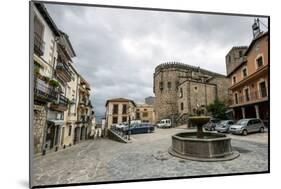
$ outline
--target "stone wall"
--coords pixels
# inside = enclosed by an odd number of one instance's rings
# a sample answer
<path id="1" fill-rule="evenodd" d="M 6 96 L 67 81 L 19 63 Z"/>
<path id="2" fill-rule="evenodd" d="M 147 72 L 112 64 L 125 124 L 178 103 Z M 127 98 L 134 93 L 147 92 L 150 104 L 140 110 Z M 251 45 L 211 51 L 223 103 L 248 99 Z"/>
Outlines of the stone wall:
<path id="1" fill-rule="evenodd" d="M 228 97 L 228 89 L 230 85 L 230 79 L 223 75 L 199 68 L 199 67 L 190 66 L 186 64 L 178 63 L 164 63 L 166 64 L 161 64 L 155 68 L 154 78 L 153 82 L 154 86 L 153 87 L 156 99 L 155 102 L 155 112 L 156 122 L 164 118 L 171 118 L 172 114 L 176 115 L 175 118 L 176 120 L 180 118 L 183 114 L 193 114 L 196 107 L 197 109 L 197 104 L 205 106 L 213 102 L 216 97 L 222 100 L 226 100 Z M 182 95 L 180 95 L 181 91 L 182 89 Z M 183 103 L 183 109 L 181 108 Z"/>
<path id="2" fill-rule="evenodd" d="M 33 138 L 34 154 L 40 153 L 42 150 L 42 148 L 44 140 L 44 131 L 46 123 L 46 111 L 45 106 L 35 105 L 33 107 L 34 112 L 33 123 Z"/>
<path id="3" fill-rule="evenodd" d="M 155 103 L 155 107 L 157 107 L 155 110 L 155 117 L 156 121 L 159 121 L 160 119 L 167 118 L 173 114 L 177 114 L 178 113 L 177 100 L 177 95 L 178 89 L 177 91 L 178 72 L 174 69 L 164 69 L 156 74 L 155 73 L 154 81 L 155 97 L 156 95 Z"/>
<path id="4" fill-rule="evenodd" d="M 233 47 L 226 56 L 225 58 L 226 64 L 227 75 L 233 71 L 243 60 L 244 54 L 247 49 L 247 46 L 240 46 L 238 47 Z M 240 52 L 241 50 L 242 56 L 240 56 L 241 54 L 239 54 L 239 50 Z"/>
<path id="5" fill-rule="evenodd" d="M 217 77 L 213 78 L 210 82 L 216 84 L 217 86 L 217 95 L 219 96 L 217 96 L 219 100 L 224 101 L 227 103 L 229 101 L 230 93 L 229 95 L 229 90 L 228 90 L 230 87 L 231 86 L 231 82 L 230 78 L 222 77 Z"/>

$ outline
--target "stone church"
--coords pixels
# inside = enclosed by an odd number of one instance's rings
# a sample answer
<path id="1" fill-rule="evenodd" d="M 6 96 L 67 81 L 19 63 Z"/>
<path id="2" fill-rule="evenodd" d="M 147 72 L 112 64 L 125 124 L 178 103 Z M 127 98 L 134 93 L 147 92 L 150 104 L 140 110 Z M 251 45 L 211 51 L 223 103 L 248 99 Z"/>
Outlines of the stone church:
<path id="1" fill-rule="evenodd" d="M 155 114 L 156 121 L 166 118 L 171 118 L 173 123 L 185 123 L 188 116 L 196 114 L 196 108 L 200 106 L 204 108 L 207 105 L 213 102 L 217 98 L 224 101 L 228 104 L 228 89 L 230 85 L 230 80 L 224 75 L 210 71 L 186 64 L 175 62 L 169 62 L 158 65 L 155 69 L 153 80 L 153 90 L 156 98 L 155 101 Z"/>

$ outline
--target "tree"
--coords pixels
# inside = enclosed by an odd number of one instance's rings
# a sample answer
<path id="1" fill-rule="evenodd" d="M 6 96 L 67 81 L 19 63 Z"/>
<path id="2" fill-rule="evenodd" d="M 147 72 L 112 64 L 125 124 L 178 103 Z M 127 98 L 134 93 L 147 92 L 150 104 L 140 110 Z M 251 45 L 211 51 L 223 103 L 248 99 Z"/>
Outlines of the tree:
<path id="1" fill-rule="evenodd" d="M 227 116 L 225 112 L 226 112 L 227 108 L 227 107 L 224 102 L 219 100 L 220 99 L 215 99 L 213 103 L 209 104 L 206 108 L 209 113 L 211 113 L 214 118 L 225 119 L 227 119 Z"/>

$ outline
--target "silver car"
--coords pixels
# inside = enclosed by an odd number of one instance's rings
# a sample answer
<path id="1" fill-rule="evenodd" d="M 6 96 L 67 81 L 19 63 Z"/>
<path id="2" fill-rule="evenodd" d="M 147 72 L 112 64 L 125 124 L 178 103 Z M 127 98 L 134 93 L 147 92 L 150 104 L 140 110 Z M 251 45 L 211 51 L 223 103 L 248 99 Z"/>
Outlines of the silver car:
<path id="1" fill-rule="evenodd" d="M 229 132 L 229 127 L 234 124 L 234 121 L 232 120 L 223 120 L 216 126 L 215 130 L 219 132 Z"/>
<path id="2" fill-rule="evenodd" d="M 229 132 L 233 134 L 238 134 L 247 135 L 248 133 L 259 132 L 264 132 L 264 126 L 263 122 L 259 119 L 255 118 L 250 118 L 248 119 L 242 119 L 240 120 L 235 124 L 231 126 L 230 127 Z"/>

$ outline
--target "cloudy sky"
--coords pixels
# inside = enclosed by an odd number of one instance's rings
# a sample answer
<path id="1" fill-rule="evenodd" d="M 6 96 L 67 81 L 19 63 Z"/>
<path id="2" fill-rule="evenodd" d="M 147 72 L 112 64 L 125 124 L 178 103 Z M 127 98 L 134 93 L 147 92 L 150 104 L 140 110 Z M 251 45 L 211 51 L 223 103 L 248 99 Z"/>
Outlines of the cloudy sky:
<path id="1" fill-rule="evenodd" d="M 105 8 L 47 4 L 46 6 L 48 11 L 58 27 L 69 35 L 72 44 L 77 55 L 74 59 L 74 66 L 78 71 L 91 85 L 91 97 L 97 117 L 104 115 L 106 99 L 121 97 L 133 99 L 138 103 L 142 103 L 147 96 L 153 96 L 153 73 L 156 66 L 161 63 L 171 61 L 176 61 L 196 66 L 220 73 L 225 75 L 225 56 L 232 46 L 248 45 L 251 41 L 252 37 L 251 25 L 253 24 L 254 17 L 227 16 L 199 14 L 135 10 Z M 267 23 L 266 19 L 261 19 L 266 25 Z"/>

